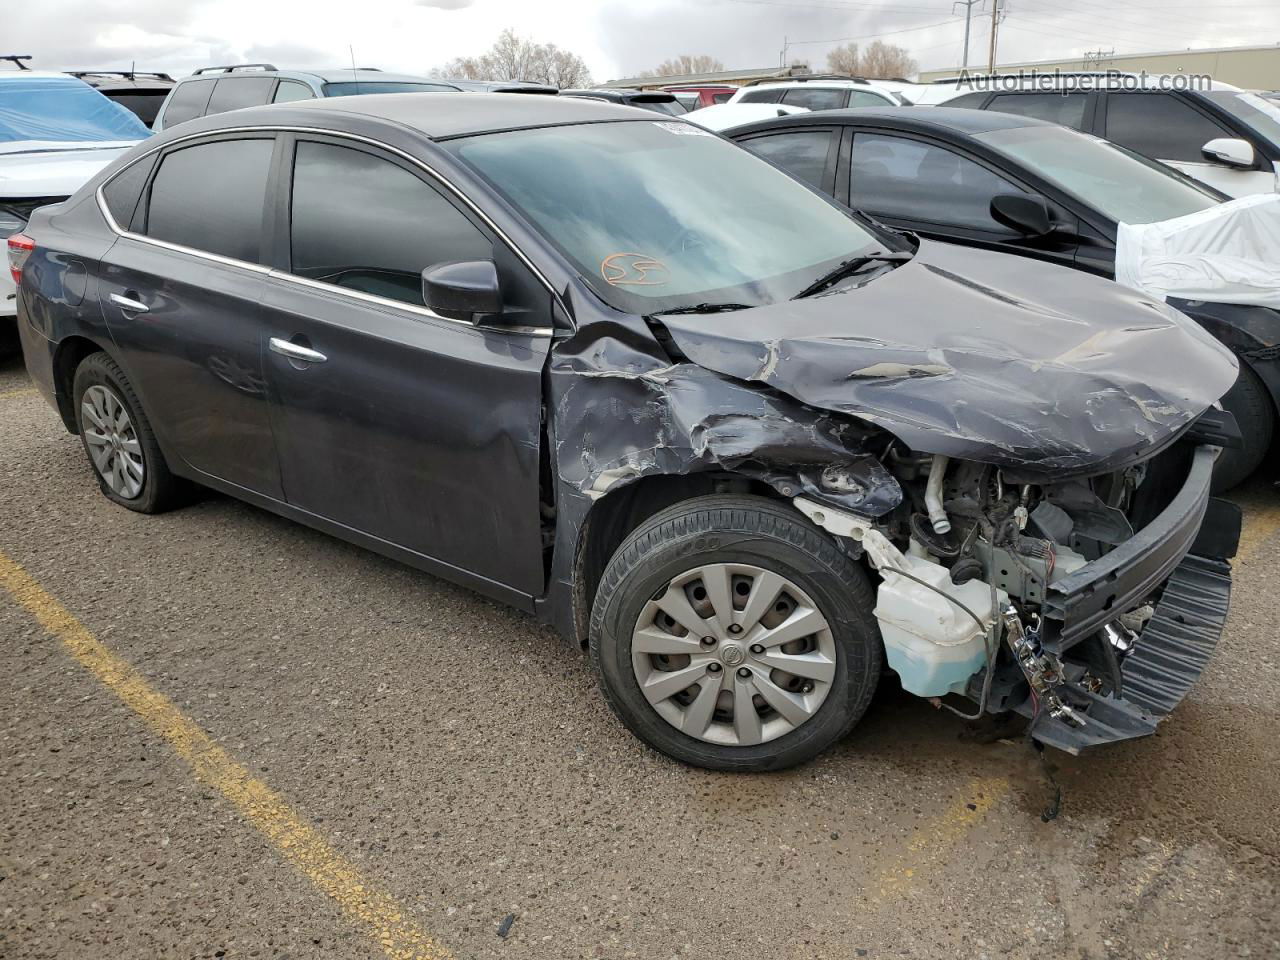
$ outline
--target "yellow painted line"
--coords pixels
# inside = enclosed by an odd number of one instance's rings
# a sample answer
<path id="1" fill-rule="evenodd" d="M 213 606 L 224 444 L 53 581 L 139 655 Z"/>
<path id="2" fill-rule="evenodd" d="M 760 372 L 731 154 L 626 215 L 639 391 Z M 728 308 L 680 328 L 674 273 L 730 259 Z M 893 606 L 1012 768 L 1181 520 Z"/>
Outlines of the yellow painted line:
<path id="1" fill-rule="evenodd" d="M 966 787 L 958 801 L 925 825 L 907 847 L 906 851 L 881 873 L 871 892 L 870 899 L 873 903 L 901 896 L 917 881 L 945 863 L 947 854 L 983 819 L 991 808 L 1008 795 L 1011 786 L 1005 778 L 975 778 Z"/>
<path id="2" fill-rule="evenodd" d="M 34 388 L 24 388 L 0 393 L 0 401 L 22 397 L 30 396 L 34 396 L 39 392 Z"/>
<path id="3" fill-rule="evenodd" d="M 363 880 L 356 867 L 331 847 L 287 802 L 235 760 L 169 700 L 151 687 L 140 673 L 95 638 L 67 609 L 15 562 L 0 552 L 0 585 L 50 633 L 62 642 L 70 654 L 163 738 L 193 769 L 198 778 L 221 793 L 289 861 L 338 904 L 347 917 L 378 943 L 390 960 L 453 960 L 450 952 L 417 927 L 392 897 Z"/>
<path id="4" fill-rule="evenodd" d="M 1255 509 L 1247 509 L 1236 558 L 1241 563 L 1250 561 L 1259 551 L 1280 529 L 1280 493 L 1276 493 L 1277 502 Z"/>

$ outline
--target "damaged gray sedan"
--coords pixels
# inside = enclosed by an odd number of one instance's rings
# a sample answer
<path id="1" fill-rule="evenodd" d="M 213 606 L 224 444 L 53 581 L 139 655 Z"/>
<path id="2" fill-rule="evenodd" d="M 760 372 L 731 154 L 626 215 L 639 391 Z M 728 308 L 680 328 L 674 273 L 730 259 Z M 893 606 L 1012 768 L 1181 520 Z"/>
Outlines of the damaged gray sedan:
<path id="1" fill-rule="evenodd" d="M 606 699 L 635 734 L 670 756 L 713 769 L 772 770 L 808 759 L 843 736 L 862 716 L 887 664 L 908 691 L 967 716 L 1021 712 L 1039 741 L 1069 750 L 1147 734 L 1181 700 L 1212 654 L 1226 616 L 1239 513 L 1209 495 L 1212 466 L 1235 427 L 1214 405 L 1237 377 L 1233 355 L 1164 303 L 1064 268 L 897 235 L 847 213 L 756 157 L 691 125 L 624 108 L 563 98 L 396 95 L 254 108 L 194 122 L 142 144 L 63 205 L 41 209 L 9 244 L 26 362 L 35 381 L 82 443 L 102 493 L 122 506 L 148 513 L 179 505 L 192 483 L 212 487 L 485 593 L 533 614 L 591 652 Z"/>

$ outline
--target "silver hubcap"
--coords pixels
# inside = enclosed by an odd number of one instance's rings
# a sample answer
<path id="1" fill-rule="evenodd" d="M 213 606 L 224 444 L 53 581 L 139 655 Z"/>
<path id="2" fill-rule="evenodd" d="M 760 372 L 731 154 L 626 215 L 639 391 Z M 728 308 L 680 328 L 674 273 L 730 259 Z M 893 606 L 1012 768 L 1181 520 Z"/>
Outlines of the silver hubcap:
<path id="1" fill-rule="evenodd" d="M 82 399 L 83 435 L 95 468 L 112 492 L 126 499 L 133 499 L 141 493 L 145 477 L 145 465 L 138 437 L 124 404 L 113 391 L 103 385 L 93 385 L 87 389 Z"/>
<path id="2" fill-rule="evenodd" d="M 736 746 L 759 744 L 784 735 L 811 719 L 828 696 L 836 669 L 836 645 L 828 623 L 808 596 L 787 578 L 748 564 L 709 564 L 683 573 L 644 606 L 632 636 L 632 664 L 641 691 L 660 716 L 677 729 L 704 742 Z"/>

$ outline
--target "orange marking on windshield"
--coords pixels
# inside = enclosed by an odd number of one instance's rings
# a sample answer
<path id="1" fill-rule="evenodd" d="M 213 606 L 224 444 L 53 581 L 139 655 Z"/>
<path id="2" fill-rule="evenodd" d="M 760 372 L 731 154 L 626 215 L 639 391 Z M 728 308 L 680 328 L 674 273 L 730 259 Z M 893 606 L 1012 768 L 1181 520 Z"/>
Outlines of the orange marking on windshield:
<path id="1" fill-rule="evenodd" d="M 601 264 L 601 273 L 604 280 L 612 285 L 618 286 L 663 285 L 670 281 L 670 269 L 661 261 L 647 255 L 628 252 L 619 252 L 606 257 Z"/>

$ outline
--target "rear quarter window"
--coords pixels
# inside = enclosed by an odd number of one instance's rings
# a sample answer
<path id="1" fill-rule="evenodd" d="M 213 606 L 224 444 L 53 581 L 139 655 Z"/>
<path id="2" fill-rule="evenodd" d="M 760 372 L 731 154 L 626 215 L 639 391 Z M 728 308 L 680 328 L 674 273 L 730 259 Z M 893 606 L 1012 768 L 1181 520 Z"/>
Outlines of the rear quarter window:
<path id="1" fill-rule="evenodd" d="M 165 127 L 170 127 L 204 115 L 216 81 L 211 79 L 181 82 L 174 89 L 163 111 L 162 121 Z"/>
<path id="2" fill-rule="evenodd" d="M 269 99 L 276 82 L 274 77 L 225 77 L 218 80 L 208 104 L 206 115 L 210 115 L 237 109 L 265 104 Z"/>
<path id="3" fill-rule="evenodd" d="M 155 154 L 131 164 L 102 187 L 102 195 L 113 220 L 121 229 L 129 230 L 133 221 L 138 202 L 156 159 Z"/>

